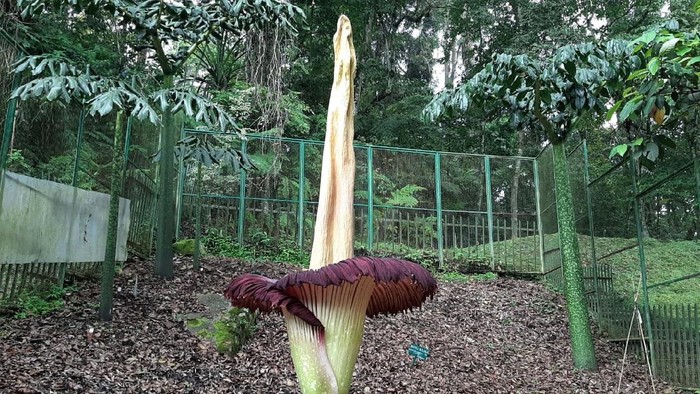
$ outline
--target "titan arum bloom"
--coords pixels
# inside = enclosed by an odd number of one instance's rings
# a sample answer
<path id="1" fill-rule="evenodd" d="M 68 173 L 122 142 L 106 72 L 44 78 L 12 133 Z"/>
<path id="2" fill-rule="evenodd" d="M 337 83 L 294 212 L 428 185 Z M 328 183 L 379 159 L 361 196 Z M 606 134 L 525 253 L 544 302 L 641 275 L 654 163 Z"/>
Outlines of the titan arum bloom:
<path id="1" fill-rule="evenodd" d="M 397 259 L 364 257 L 352 258 L 354 225 L 353 202 L 355 163 L 352 141 L 354 136 L 354 101 L 355 53 L 352 40 L 352 30 L 349 19 L 343 15 L 339 19 L 333 41 L 335 56 L 334 79 L 329 106 L 317 216 L 309 270 L 291 273 L 278 280 L 248 273 L 233 280 L 224 293 L 233 305 L 266 312 L 281 311 L 287 327 L 293 361 L 303 393 L 349 393 L 352 374 L 362 340 L 365 316 L 400 312 L 418 307 L 437 290 L 437 284 L 430 274 L 418 264 Z"/>

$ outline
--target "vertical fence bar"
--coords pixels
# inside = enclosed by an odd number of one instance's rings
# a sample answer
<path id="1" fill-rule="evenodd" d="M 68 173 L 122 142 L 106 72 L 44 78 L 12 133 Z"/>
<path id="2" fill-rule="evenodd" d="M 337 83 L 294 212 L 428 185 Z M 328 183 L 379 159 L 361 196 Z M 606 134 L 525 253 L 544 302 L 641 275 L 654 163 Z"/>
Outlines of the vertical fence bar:
<path id="1" fill-rule="evenodd" d="M 200 266 L 200 251 L 202 227 L 202 220 L 201 216 L 202 206 L 202 177 L 203 173 L 202 168 L 202 164 L 200 161 L 197 165 L 196 192 L 197 198 L 196 196 L 195 229 L 195 238 L 193 256 L 193 270 L 199 270 Z"/>
<path id="2" fill-rule="evenodd" d="M 238 218 L 237 239 L 239 246 L 243 247 L 243 242 L 244 238 L 243 236 L 245 220 L 245 201 L 246 187 L 247 177 L 246 170 L 241 167 L 239 173 L 239 197 Z M 247 140 L 243 140 L 241 146 L 241 153 L 246 156 L 247 153 Z"/>
<path id="3" fill-rule="evenodd" d="M 438 267 L 443 268 L 444 254 L 443 223 L 442 208 L 441 175 L 441 157 L 439 152 L 436 152 L 434 156 L 435 176 L 435 192 L 436 204 L 437 226 L 438 257 Z"/>
<path id="4" fill-rule="evenodd" d="M 488 227 L 489 247 L 490 254 L 491 260 L 491 269 L 494 270 L 495 268 L 495 258 L 493 232 L 493 203 L 492 198 L 491 177 L 491 173 L 490 156 L 484 156 L 485 187 L 486 192 L 487 212 Z"/>
<path id="5" fill-rule="evenodd" d="M 6 113 L 2 141 L 0 145 L 0 174 L 1 176 L 5 168 L 10 147 L 11 138 L 13 129 L 18 98 L 16 97 L 9 100 Z M 15 73 L 13 77 L 12 88 L 13 93 L 19 86 L 20 80 L 20 74 Z M 17 53 L 17 60 L 21 58 L 21 53 Z M 0 186 L 3 184 L 3 178 L 0 178 Z M 2 187 L 0 187 L 0 195 L 1 195 Z"/>
<path id="6" fill-rule="evenodd" d="M 373 209 L 373 150 L 371 146 L 367 146 L 367 181 L 368 203 L 367 230 L 368 228 L 367 241 L 367 250 L 371 252 L 373 248 L 374 236 Z"/>
<path id="7" fill-rule="evenodd" d="M 78 179 L 80 167 L 80 159 L 83 140 L 84 130 L 85 110 L 82 106 L 79 115 L 77 135 L 76 146 L 75 150 L 73 172 L 72 177 L 72 181 L 71 185 L 74 187 L 78 187 Z"/>
<path id="8" fill-rule="evenodd" d="M 656 362 L 653 347 L 653 337 L 651 327 L 650 309 L 647 284 L 647 270 L 644 249 L 644 239 L 643 226 L 640 211 L 640 202 L 637 196 L 638 192 L 636 167 L 637 163 L 633 155 L 630 155 L 629 163 L 632 177 L 632 181 L 634 205 L 634 212 L 635 226 L 637 231 L 638 247 L 642 285 L 642 294 L 645 329 L 649 339 L 649 358 L 651 362 L 652 373 L 656 373 Z"/>
<path id="9" fill-rule="evenodd" d="M 9 100 L 5 117 L 3 136 L 2 141 L 0 141 L 0 212 L 2 209 L 2 200 L 4 187 L 5 169 L 7 163 L 15 117 L 18 98 L 16 97 Z M 15 73 L 13 77 L 12 88 L 13 93 L 19 86 L 20 80 L 20 74 Z M 21 53 L 18 52 L 16 61 L 20 59 Z"/>
<path id="10" fill-rule="evenodd" d="M 699 213 L 700 211 L 700 136 L 696 136 L 696 142 L 693 148 L 694 171 L 696 187 L 695 189 L 696 193 L 696 208 Z"/>
<path id="11" fill-rule="evenodd" d="M 184 162 L 184 157 L 180 155 L 178 162 L 178 179 L 176 197 L 176 217 L 175 236 L 176 240 L 180 238 L 180 232 L 182 216 L 183 206 L 183 199 L 184 185 L 186 181 L 186 168 Z M 181 128 L 180 138 L 182 141 L 185 137 L 185 128 Z"/>
<path id="12" fill-rule="evenodd" d="M 305 178 L 305 142 L 301 140 L 299 148 L 299 163 L 298 196 L 297 231 L 297 244 L 300 249 L 303 248 L 304 219 L 304 200 Z"/>
<path id="13" fill-rule="evenodd" d="M 132 135 L 133 119 L 130 115 L 127 119 L 125 139 L 123 153 L 124 159 L 124 163 L 123 167 L 122 176 L 124 178 L 126 174 L 126 170 L 128 169 L 128 164 L 130 153 L 130 148 Z M 179 229 L 179 222 L 178 227 Z"/>
<path id="14" fill-rule="evenodd" d="M 539 160 L 542 156 L 542 152 L 533 162 L 533 172 L 536 204 L 537 218 L 537 229 L 539 236 L 539 252 L 541 274 L 545 274 L 544 246 L 544 238 L 542 218 L 541 195 L 540 189 L 539 168 Z"/>
<path id="15" fill-rule="evenodd" d="M 585 139 L 583 142 L 584 170 L 584 181 L 587 205 L 587 210 L 590 239 L 590 246 L 593 272 L 595 304 L 596 304 L 595 311 L 597 319 L 599 317 L 598 313 L 600 308 L 600 295 L 598 283 L 599 280 L 598 275 L 597 262 L 595 250 L 595 245 L 594 228 L 591 191 L 589 186 L 590 182 L 589 164 L 587 142 Z"/>

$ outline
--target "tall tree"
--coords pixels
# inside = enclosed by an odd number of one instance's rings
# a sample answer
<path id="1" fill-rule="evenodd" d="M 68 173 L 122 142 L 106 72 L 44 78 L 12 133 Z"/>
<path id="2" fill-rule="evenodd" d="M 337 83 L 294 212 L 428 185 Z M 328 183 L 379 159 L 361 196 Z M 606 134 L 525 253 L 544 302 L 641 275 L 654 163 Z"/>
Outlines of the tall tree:
<path id="1" fill-rule="evenodd" d="M 575 367 L 583 369 L 595 369 L 596 363 L 585 295 L 578 243 L 574 223 L 574 208 L 564 147 L 564 143 L 582 117 L 588 114 L 601 114 L 606 112 L 605 104 L 610 96 L 610 90 L 620 88 L 631 65 L 627 64 L 630 51 L 626 42 L 613 41 L 606 46 L 590 44 L 570 45 L 560 48 L 552 57 L 545 60 L 533 59 L 526 55 L 499 54 L 478 73 L 458 88 L 444 92 L 436 97 L 426 111 L 428 119 L 435 119 L 446 111 L 453 109 L 463 110 L 471 106 L 482 106 L 486 102 L 497 102 L 509 109 L 516 120 L 535 121 L 537 128 L 553 145 L 555 187 L 562 265 L 570 326 L 572 349 Z"/>
<path id="2" fill-rule="evenodd" d="M 156 275 L 168 278 L 173 276 L 174 201 L 174 166 L 172 161 L 179 130 L 176 126 L 176 114 L 181 111 L 199 121 L 217 122 L 222 130 L 235 125 L 230 115 L 204 98 L 186 89 L 176 89 L 176 79 L 186 63 L 201 46 L 218 38 L 225 32 L 238 36 L 253 28 L 261 28 L 270 24 L 275 24 L 286 30 L 293 30 L 294 19 L 303 16 L 300 9 L 283 1 L 271 0 L 255 3 L 243 0 L 231 2 L 206 1 L 202 3 L 189 1 L 174 3 L 157 0 L 145 1 L 91 0 L 59 2 L 20 0 L 19 4 L 25 17 L 46 12 L 69 12 L 100 16 L 104 10 L 114 15 L 119 29 L 133 33 L 138 41 L 132 49 L 140 52 L 144 59 L 157 65 L 160 75 L 160 89 L 152 93 L 150 98 L 158 107 L 161 119 L 145 99 L 123 82 L 112 83 L 105 80 L 96 85 L 74 86 L 63 84 L 54 84 L 45 80 L 30 85 L 35 87 L 42 83 L 43 88 L 31 92 L 26 89 L 21 90 L 20 97 L 40 96 L 46 93 L 46 98 L 51 100 L 63 95 L 69 99 L 71 95 L 94 96 L 91 103 L 93 111 L 104 115 L 116 107 L 122 107 L 127 103 L 132 103 L 131 114 L 142 118 L 146 117 L 161 124 L 159 173 L 155 270 Z M 60 74 L 61 82 L 71 81 L 66 75 L 69 68 L 52 70 L 53 78 Z M 89 75 L 73 72 L 75 78 L 91 81 Z M 33 63 L 25 63 L 25 67 L 32 67 Z"/>

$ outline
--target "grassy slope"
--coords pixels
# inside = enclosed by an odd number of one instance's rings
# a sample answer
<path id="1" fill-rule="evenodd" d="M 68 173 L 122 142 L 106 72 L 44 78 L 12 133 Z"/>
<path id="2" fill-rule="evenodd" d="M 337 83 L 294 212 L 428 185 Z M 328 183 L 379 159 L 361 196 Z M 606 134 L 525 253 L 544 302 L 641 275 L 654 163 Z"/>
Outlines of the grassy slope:
<path id="1" fill-rule="evenodd" d="M 660 241 L 648 238 L 644 245 L 648 271 L 648 285 L 655 284 L 700 272 L 700 241 Z M 636 239 L 612 238 L 596 237 L 595 241 L 596 255 L 600 263 L 612 265 L 614 280 L 614 289 L 632 299 L 638 284 L 640 274 L 639 263 L 639 252 L 637 247 L 603 257 L 626 247 L 636 245 Z M 539 247 L 537 237 L 525 237 L 517 239 L 493 243 L 497 265 L 505 270 L 523 272 L 537 272 L 541 269 L 539 261 Z M 684 303 L 700 303 L 700 276 L 670 285 L 651 289 L 649 292 L 651 305 Z M 470 261 L 489 261 L 490 251 L 487 245 L 478 245 L 473 247 L 457 249 L 445 249 L 445 255 L 449 271 L 450 266 L 449 262 Z M 392 251 L 398 255 L 404 255 L 419 261 L 423 259 L 436 259 L 434 250 L 418 250 L 402 246 L 378 244 L 374 250 Z M 580 236 L 581 253 L 584 265 L 591 264 L 590 254 L 591 240 L 586 236 Z M 554 244 L 546 248 L 555 248 Z"/>
<path id="2" fill-rule="evenodd" d="M 660 241 L 653 239 L 647 239 L 644 244 L 644 251 L 647 263 L 648 286 L 700 272 L 700 242 L 694 241 Z M 601 260 L 599 263 L 610 264 L 613 269 L 615 289 L 626 295 L 633 295 L 639 282 L 640 273 L 638 248 L 634 247 Z M 700 302 L 700 276 L 669 285 L 655 288 L 649 290 L 650 301 L 651 305 L 684 303 L 689 304 Z M 626 246 L 636 244 L 636 240 L 616 238 L 595 238 L 596 256 L 602 256 Z"/>

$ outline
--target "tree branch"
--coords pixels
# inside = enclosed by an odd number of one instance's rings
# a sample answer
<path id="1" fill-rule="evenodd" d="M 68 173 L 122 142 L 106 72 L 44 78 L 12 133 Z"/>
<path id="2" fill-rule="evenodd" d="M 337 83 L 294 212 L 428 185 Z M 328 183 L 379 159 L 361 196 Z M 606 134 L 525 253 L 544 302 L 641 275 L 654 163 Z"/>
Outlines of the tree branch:
<path id="1" fill-rule="evenodd" d="M 164 75 L 170 75 L 174 74 L 174 69 L 168 60 L 167 56 L 164 51 L 160 37 L 157 36 L 157 34 L 153 34 L 151 41 L 153 46 L 156 53 L 156 56 L 160 65 Z"/>

